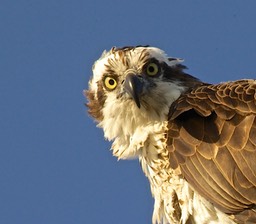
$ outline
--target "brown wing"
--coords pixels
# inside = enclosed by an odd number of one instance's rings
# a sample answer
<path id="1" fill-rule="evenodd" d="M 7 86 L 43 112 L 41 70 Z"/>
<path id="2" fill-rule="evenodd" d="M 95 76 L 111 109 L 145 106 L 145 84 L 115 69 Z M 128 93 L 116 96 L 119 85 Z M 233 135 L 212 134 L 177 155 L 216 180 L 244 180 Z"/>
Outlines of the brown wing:
<path id="1" fill-rule="evenodd" d="M 180 167 L 185 178 L 195 190 L 210 201 L 222 211 L 228 214 L 235 214 L 235 219 L 239 221 L 243 219 L 256 224 L 256 213 L 255 209 L 256 199 L 256 81 L 252 80 L 242 80 L 240 81 L 230 82 L 217 85 L 204 85 L 182 96 L 174 103 L 170 109 L 169 117 L 168 146 L 170 153 L 170 162 L 173 169 Z"/>

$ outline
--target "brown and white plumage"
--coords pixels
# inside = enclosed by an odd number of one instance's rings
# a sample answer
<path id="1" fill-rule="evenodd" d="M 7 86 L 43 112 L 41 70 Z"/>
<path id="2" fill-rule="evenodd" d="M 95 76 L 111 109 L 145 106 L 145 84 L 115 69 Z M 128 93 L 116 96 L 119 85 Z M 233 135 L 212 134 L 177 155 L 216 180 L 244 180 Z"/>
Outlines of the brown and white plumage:
<path id="1" fill-rule="evenodd" d="M 137 46 L 139 47 L 112 48 L 109 52 L 104 52 L 102 56 L 93 66 L 93 76 L 89 84 L 89 89 L 85 93 L 88 99 L 89 114 L 97 120 L 99 127 L 103 128 L 105 137 L 113 142 L 112 146 L 113 154 L 120 159 L 139 158 L 142 168 L 150 183 L 152 193 L 155 199 L 153 218 L 153 223 L 256 223 L 256 80 L 242 80 L 214 85 L 206 84 L 184 72 L 185 66 L 181 65 L 182 59 L 168 58 L 163 51 L 157 48 Z"/>

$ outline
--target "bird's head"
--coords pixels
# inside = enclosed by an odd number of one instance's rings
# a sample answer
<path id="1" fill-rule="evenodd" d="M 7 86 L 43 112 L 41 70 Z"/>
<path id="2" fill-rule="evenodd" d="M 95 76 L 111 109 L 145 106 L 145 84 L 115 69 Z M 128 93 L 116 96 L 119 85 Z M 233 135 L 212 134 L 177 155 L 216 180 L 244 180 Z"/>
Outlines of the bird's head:
<path id="1" fill-rule="evenodd" d="M 110 140 L 115 139 L 115 144 L 121 145 L 126 144 L 131 141 L 138 129 L 142 130 L 146 126 L 166 119 L 171 104 L 185 91 L 199 82 L 197 79 L 183 72 L 185 66 L 181 65 L 182 59 L 167 57 L 163 51 L 155 47 L 143 46 L 134 47 L 114 48 L 107 52 L 105 50 L 99 60 L 97 60 L 93 66 L 93 76 L 89 83 L 89 90 L 85 91 L 88 101 L 87 105 L 91 116 L 99 122 L 98 126 L 102 127 L 106 138 Z"/>

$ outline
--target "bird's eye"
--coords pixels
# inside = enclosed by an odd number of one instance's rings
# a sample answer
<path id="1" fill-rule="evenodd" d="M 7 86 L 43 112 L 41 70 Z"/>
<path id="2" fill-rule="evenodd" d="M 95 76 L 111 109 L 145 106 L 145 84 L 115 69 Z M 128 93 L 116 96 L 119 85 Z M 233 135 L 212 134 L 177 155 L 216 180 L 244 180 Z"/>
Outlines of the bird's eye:
<path id="1" fill-rule="evenodd" d="M 151 63 L 147 65 L 146 69 L 146 73 L 150 76 L 156 76 L 154 75 L 158 74 L 159 68 L 157 64 L 155 63 Z"/>
<path id="2" fill-rule="evenodd" d="M 112 77 L 106 76 L 104 80 L 104 84 L 106 88 L 106 89 L 110 90 L 114 90 L 116 88 L 117 84 L 117 83 L 116 79 Z"/>

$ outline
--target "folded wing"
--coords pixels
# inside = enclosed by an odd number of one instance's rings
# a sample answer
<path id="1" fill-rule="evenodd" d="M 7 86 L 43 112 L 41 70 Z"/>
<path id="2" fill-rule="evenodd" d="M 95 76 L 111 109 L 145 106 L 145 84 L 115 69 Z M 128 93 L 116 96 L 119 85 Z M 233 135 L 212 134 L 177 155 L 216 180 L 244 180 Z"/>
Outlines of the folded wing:
<path id="1" fill-rule="evenodd" d="M 230 82 L 214 85 L 203 85 L 185 94 L 172 104 L 169 115 L 168 136 L 168 149 L 170 152 L 170 162 L 173 169 L 180 167 L 185 178 L 195 190 L 211 202 L 222 211 L 228 214 L 234 214 L 236 220 L 243 222 L 247 219 L 247 222 L 256 223 L 256 213 L 255 209 L 256 199 L 256 80 L 241 80 L 240 81 Z"/>

